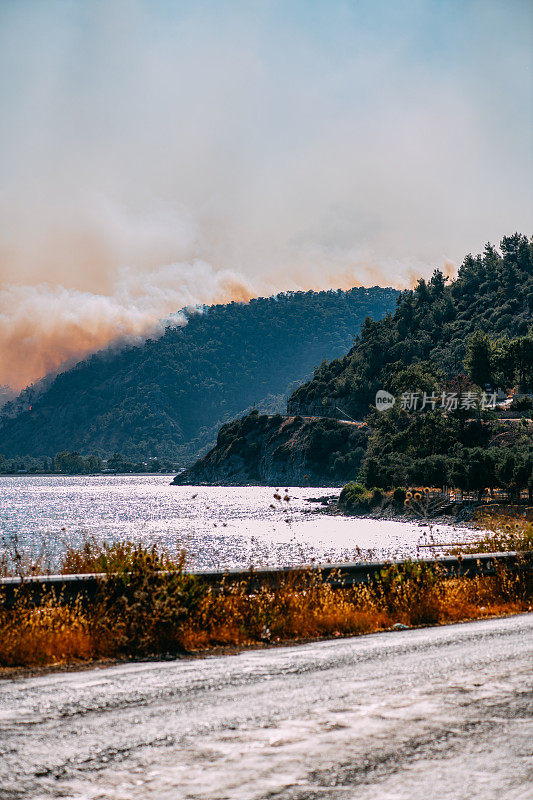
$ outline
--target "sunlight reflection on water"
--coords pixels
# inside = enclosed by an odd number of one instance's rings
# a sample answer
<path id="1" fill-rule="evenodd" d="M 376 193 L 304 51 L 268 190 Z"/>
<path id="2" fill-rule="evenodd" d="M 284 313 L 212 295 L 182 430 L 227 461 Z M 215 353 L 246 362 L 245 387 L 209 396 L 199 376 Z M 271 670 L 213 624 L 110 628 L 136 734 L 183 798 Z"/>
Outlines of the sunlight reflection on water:
<path id="1" fill-rule="evenodd" d="M 170 485 L 173 476 L 129 476 L 54 477 L 24 476 L 0 478 L 0 525 L 5 541 L 16 535 L 23 548 L 35 552 L 44 549 L 51 570 L 65 545 L 80 543 L 90 536 L 110 541 L 125 538 L 162 545 L 171 550 L 181 545 L 187 551 L 187 567 L 215 569 L 254 566 L 288 566 L 328 560 L 337 561 L 430 555 L 430 549 L 422 547 L 434 538 L 439 542 L 465 541 L 473 533 L 446 525 L 424 526 L 414 523 L 323 515 L 320 504 L 307 502 L 306 498 L 339 494 L 335 489 L 280 487 L 282 498 L 288 488 L 289 502 L 274 499 L 275 489 L 270 487 L 180 487 Z"/>

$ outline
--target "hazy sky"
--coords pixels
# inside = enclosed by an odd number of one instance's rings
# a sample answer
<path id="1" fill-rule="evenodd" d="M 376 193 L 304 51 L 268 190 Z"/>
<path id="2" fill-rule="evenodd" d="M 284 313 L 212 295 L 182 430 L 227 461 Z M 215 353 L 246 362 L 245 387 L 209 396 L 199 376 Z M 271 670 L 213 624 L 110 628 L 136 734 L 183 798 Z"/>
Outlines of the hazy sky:
<path id="1" fill-rule="evenodd" d="M 425 274 L 515 230 L 530 234 L 533 215 L 533 3 L 528 0 L 414 0 L 241 2 L 185 2 L 125 0 L 0 0 L 0 381 L 18 386 L 120 334 L 141 334 L 161 317 L 187 303 L 270 292 L 279 288 L 408 283 L 415 272 Z"/>

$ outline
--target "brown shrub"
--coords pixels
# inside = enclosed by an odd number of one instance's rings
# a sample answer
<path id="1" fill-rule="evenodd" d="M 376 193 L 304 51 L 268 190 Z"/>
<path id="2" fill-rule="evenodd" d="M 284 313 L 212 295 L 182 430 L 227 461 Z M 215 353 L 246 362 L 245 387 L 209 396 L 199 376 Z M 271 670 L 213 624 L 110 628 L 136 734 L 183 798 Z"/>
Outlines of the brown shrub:
<path id="1" fill-rule="evenodd" d="M 293 572 L 274 582 L 250 589 L 251 580 L 212 589 L 183 571 L 183 557 L 172 558 L 156 549 L 125 543 L 99 549 L 92 545 L 78 554 L 70 552 L 67 563 L 78 568 L 99 565 L 110 572 L 102 580 L 95 600 L 69 602 L 51 593 L 36 602 L 22 588 L 13 608 L 0 607 L 0 666 L 32 665 L 120 656 L 137 656 L 203 649 L 219 645 L 243 645 L 356 634 L 386 629 L 398 622 L 410 625 L 434 624 L 526 610 L 531 600 L 531 574 L 525 569 L 511 570 L 499 565 L 495 575 L 475 578 L 447 577 L 437 564 L 408 563 L 388 566 L 370 586 L 334 589 L 314 570 Z"/>

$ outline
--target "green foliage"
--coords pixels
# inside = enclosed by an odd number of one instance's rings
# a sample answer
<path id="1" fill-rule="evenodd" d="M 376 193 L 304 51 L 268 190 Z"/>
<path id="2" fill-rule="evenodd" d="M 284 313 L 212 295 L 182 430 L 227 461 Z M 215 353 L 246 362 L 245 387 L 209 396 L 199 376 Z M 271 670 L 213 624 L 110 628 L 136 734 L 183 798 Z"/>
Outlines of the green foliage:
<path id="1" fill-rule="evenodd" d="M 510 411 L 529 411 L 533 410 L 533 399 L 527 396 L 523 396 L 513 400 L 510 406 Z"/>
<path id="2" fill-rule="evenodd" d="M 469 341 L 465 365 L 471 378 L 479 386 L 490 385 L 516 386 L 524 391 L 531 391 L 533 387 L 533 334 L 511 338 L 507 335 L 503 337 L 492 339 L 486 334 L 478 330 L 474 334 Z"/>
<path id="3" fill-rule="evenodd" d="M 67 450 L 107 457 L 118 451 L 132 464 L 153 457 L 175 461 L 196 457 L 212 444 L 221 425 L 257 405 L 260 411 L 271 413 L 283 411 L 287 397 L 297 384 L 311 375 L 314 367 L 325 359 L 338 358 L 349 346 L 367 314 L 378 318 L 395 306 L 397 290 L 376 288 L 354 288 L 350 291 L 290 292 L 273 297 L 206 307 L 199 313 L 188 313 L 188 323 L 182 327 L 169 327 L 160 339 L 139 345 L 98 353 L 38 387 L 29 387 L 18 399 L 4 406 L 0 420 L 0 452 L 10 459 L 18 456 L 47 457 Z"/>
<path id="4" fill-rule="evenodd" d="M 53 464 L 53 469 L 55 472 L 72 474 L 81 474 L 101 471 L 102 465 L 101 459 L 96 456 L 90 456 L 86 459 L 77 452 L 70 452 L 66 451 L 57 454 L 54 459 Z"/>
<path id="5" fill-rule="evenodd" d="M 409 391 L 422 393 L 426 392 L 427 396 L 433 393 L 438 393 L 443 384 L 443 376 L 439 369 L 428 361 L 409 365 L 403 368 L 400 362 L 391 365 L 387 368 L 388 374 L 385 387 L 389 392 L 396 396 L 400 396 L 401 393 Z"/>
<path id="6" fill-rule="evenodd" d="M 359 485 L 387 490 L 399 485 L 455 486 L 464 490 L 481 492 L 496 485 L 512 492 L 531 487 L 532 439 L 531 430 L 515 428 L 511 439 L 498 429 L 497 414 L 490 412 L 481 413 L 477 408 L 445 411 L 439 407 L 419 413 L 402 411 L 399 404 L 383 413 L 372 410 L 377 389 L 386 389 L 396 396 L 408 391 L 439 395 L 444 390 L 462 395 L 484 385 L 518 386 L 524 391 L 533 391 L 533 321 L 530 294 L 533 290 L 533 241 L 517 234 L 501 241 L 501 255 L 489 244 L 482 256 L 466 256 L 456 281 L 449 284 L 437 270 L 430 282 L 420 281 L 414 291 L 402 292 L 395 312 L 378 321 L 366 320 L 352 349 L 343 358 L 318 367 L 312 380 L 295 390 L 290 402 L 319 407 L 322 398 L 327 398 L 355 418 L 365 418 L 370 427 L 367 446 L 359 472 L 353 474 Z M 326 458 L 328 441 L 314 443 Z M 464 362 L 470 376 L 459 375 Z M 345 499 L 357 496 L 347 491 Z M 524 412 L 531 407 L 526 400 Z"/>
<path id="7" fill-rule="evenodd" d="M 465 365 L 469 376 L 476 385 L 482 387 L 492 382 L 492 352 L 491 341 L 487 334 L 478 329 L 469 339 L 467 353 L 465 360 Z"/>
<path id="8" fill-rule="evenodd" d="M 372 490 L 372 505 L 374 506 L 379 504 L 383 502 L 384 496 L 384 491 L 378 487 L 374 487 Z"/>
<path id="9" fill-rule="evenodd" d="M 377 490 L 371 490 L 358 483 L 351 482 L 342 489 L 339 499 L 339 503 L 348 511 L 361 510 L 367 510 L 373 505 L 382 500 L 382 494 L 376 494 Z"/>
<path id="10" fill-rule="evenodd" d="M 517 233 L 501 240 L 501 255 L 489 244 L 483 255 L 466 257 L 455 281 L 449 284 L 437 270 L 430 282 L 420 281 L 415 290 L 401 292 L 395 312 L 378 321 L 366 320 L 351 350 L 343 357 L 317 368 L 313 378 L 295 391 L 291 399 L 303 406 L 320 401 L 323 396 L 333 399 L 354 418 L 362 418 L 373 404 L 377 389 L 398 390 L 410 389 L 431 390 L 440 375 L 450 378 L 459 373 L 465 360 L 475 372 L 476 381 L 502 380 L 503 385 L 512 385 L 515 380 L 523 387 L 533 388 L 533 339 L 529 331 L 533 321 L 529 298 L 533 290 L 533 241 Z"/>
<path id="11" fill-rule="evenodd" d="M 377 486 L 387 490 L 401 483 L 409 485 L 438 487 L 453 486 L 464 491 L 477 491 L 481 494 L 485 489 L 498 487 L 515 494 L 533 486 L 533 460 L 531 456 L 533 445 L 533 437 L 529 428 L 515 432 L 513 445 L 491 445 L 487 438 L 491 430 L 490 425 L 473 422 L 462 427 L 450 425 L 450 436 L 438 440 L 431 437 L 431 428 L 412 423 L 408 428 L 380 435 L 379 427 L 370 436 L 368 450 L 362 464 L 359 480 L 364 486 Z M 437 451 L 427 455 L 429 447 Z M 378 445 L 381 440 L 383 448 L 382 453 Z M 440 414 L 444 425 L 447 419 Z M 476 439 L 484 444 L 476 445 Z"/>
<path id="12" fill-rule="evenodd" d="M 393 491 L 392 495 L 395 502 L 399 504 L 403 504 L 406 498 L 406 492 L 407 490 L 403 487 L 396 487 Z"/>
<path id="13" fill-rule="evenodd" d="M 388 490 L 395 486 L 409 484 L 444 486 L 448 479 L 448 456 L 455 446 L 472 447 L 487 446 L 491 430 L 476 420 L 464 421 L 460 416 L 446 415 L 438 410 L 415 414 L 395 408 L 385 413 L 373 413 L 370 418 L 371 427 L 366 454 L 362 462 L 360 481 L 367 486 L 377 486 Z"/>
<path id="14" fill-rule="evenodd" d="M 0 474 L 65 474 L 69 475 L 109 473 L 144 473 L 175 472 L 176 464 L 166 459 L 153 458 L 143 462 L 129 462 L 121 453 L 115 453 L 108 461 L 93 454 L 83 457 L 77 452 L 65 451 L 57 454 L 54 458 L 33 458 L 28 456 L 8 459 L 0 455 Z"/>

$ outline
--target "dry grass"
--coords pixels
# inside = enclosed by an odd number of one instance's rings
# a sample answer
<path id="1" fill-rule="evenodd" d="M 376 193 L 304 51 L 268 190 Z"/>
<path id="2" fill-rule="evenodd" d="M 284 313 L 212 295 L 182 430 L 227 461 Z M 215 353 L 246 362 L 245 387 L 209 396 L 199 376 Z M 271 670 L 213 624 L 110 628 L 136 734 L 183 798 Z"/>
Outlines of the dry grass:
<path id="1" fill-rule="evenodd" d="M 103 641 L 96 640 L 92 633 L 90 620 L 79 602 L 72 604 L 63 604 L 52 595 L 36 606 L 23 600 L 19 601 L 14 609 L 8 611 L 4 609 L 0 610 L 0 664 L 4 666 L 41 665 L 52 663 L 67 663 L 79 660 L 92 660 L 105 654 L 106 648 L 102 647 Z"/>
<path id="2" fill-rule="evenodd" d="M 200 649 L 215 645 L 248 645 L 260 642 L 275 642 L 302 638 L 309 639 L 335 635 L 359 634 L 388 627 L 388 615 L 371 602 L 364 602 L 360 590 L 357 594 L 351 590 L 334 590 L 328 585 L 317 580 L 316 574 L 310 572 L 303 575 L 294 574 L 283 579 L 275 586 L 265 586 L 250 595 L 245 586 L 233 586 L 223 593 L 210 591 L 202 598 L 197 617 L 188 619 L 183 627 L 183 644 L 188 649 Z"/>
<path id="3" fill-rule="evenodd" d="M 29 548 L 23 545 L 16 534 L 2 534 L 0 541 L 0 577 L 37 575 L 50 573 L 51 559 L 46 547 L 43 542 L 36 544 Z"/>
<path id="4" fill-rule="evenodd" d="M 131 657 L 204 650 L 221 645 L 245 646 L 294 640 L 359 634 L 388 629 L 396 622 L 411 626 L 443 623 L 528 610 L 531 600 L 531 576 L 525 569 L 513 572 L 500 568 L 494 576 L 471 579 L 446 577 L 437 566 L 410 564 L 386 568 L 372 585 L 334 590 L 311 570 L 287 575 L 275 585 L 264 585 L 251 593 L 246 583 L 228 586 L 222 591 L 211 588 L 183 572 L 183 554 L 173 556 L 126 542 L 99 548 L 94 542 L 65 556 L 65 571 L 108 573 L 93 600 L 69 602 L 51 593 L 35 603 L 26 585 L 22 587 L 13 608 L 0 607 L 0 666 L 29 666 L 92 660 L 107 657 Z"/>
<path id="5" fill-rule="evenodd" d="M 475 523 L 482 531 L 482 535 L 476 542 L 453 549 L 449 552 L 475 553 L 518 552 L 524 553 L 533 551 L 533 523 L 525 517 L 512 513 L 501 512 L 497 513 L 483 510 L 476 515 Z"/>
<path id="6" fill-rule="evenodd" d="M 69 544 L 65 547 L 65 553 L 61 561 L 60 574 L 114 573 L 128 571 L 141 561 L 157 570 L 183 571 L 185 563 L 185 553 L 182 549 L 178 549 L 172 554 L 164 549 L 154 547 L 148 548 L 139 545 L 128 540 L 117 541 L 112 543 L 100 542 L 95 537 L 89 537 L 80 548 Z"/>

